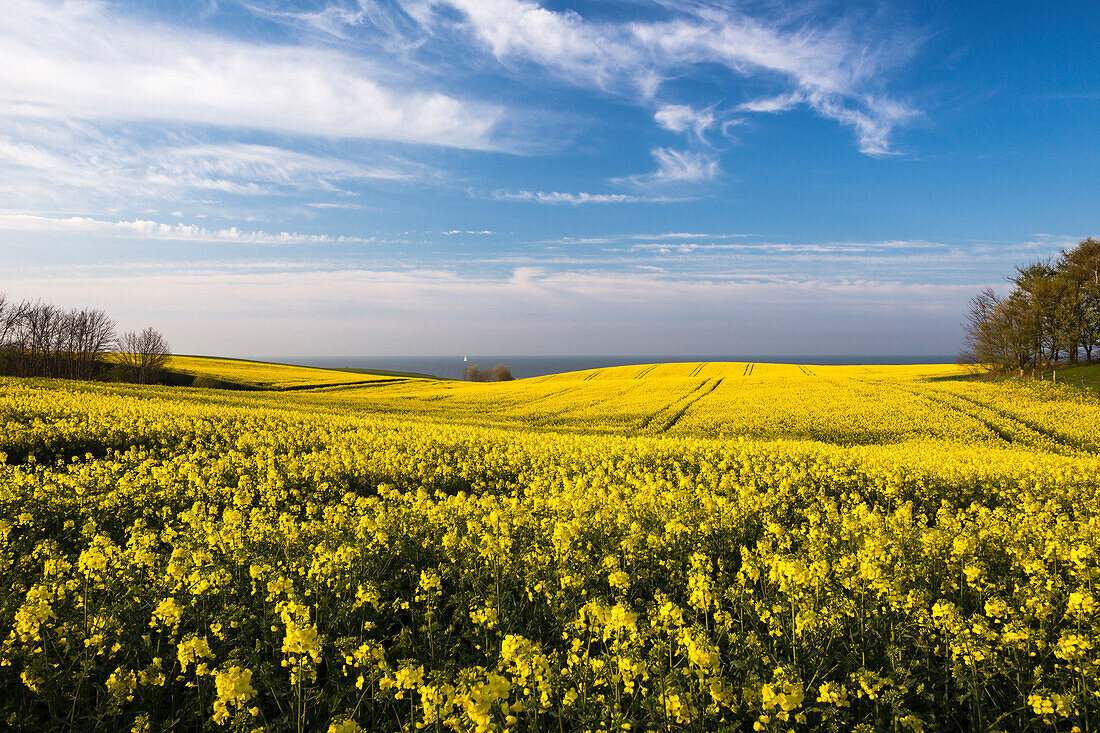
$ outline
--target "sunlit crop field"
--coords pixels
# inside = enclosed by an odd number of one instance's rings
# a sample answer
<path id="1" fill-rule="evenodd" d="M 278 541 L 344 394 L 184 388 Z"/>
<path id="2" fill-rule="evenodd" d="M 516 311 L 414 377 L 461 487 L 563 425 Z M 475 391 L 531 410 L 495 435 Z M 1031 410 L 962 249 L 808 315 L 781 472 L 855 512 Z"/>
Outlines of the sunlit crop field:
<path id="1" fill-rule="evenodd" d="M 203 376 L 238 385 L 271 389 L 293 389 L 312 388 L 339 385 L 373 383 L 381 381 L 394 381 L 394 377 L 373 375 L 335 370 L 242 360 L 189 356 L 172 356 L 168 361 L 167 367 L 173 371 L 198 376 Z"/>
<path id="2" fill-rule="evenodd" d="M 495 384 L 419 381 L 277 393 L 0 380 L 0 627 L 0 714 L 11 729 L 138 730 L 576 730 L 1095 731 L 1100 718 L 1097 583 L 1100 578 L 1100 406 L 1092 393 L 1062 385 L 961 381 L 956 367 L 804 367 L 760 364 L 688 364 L 618 368 Z"/>

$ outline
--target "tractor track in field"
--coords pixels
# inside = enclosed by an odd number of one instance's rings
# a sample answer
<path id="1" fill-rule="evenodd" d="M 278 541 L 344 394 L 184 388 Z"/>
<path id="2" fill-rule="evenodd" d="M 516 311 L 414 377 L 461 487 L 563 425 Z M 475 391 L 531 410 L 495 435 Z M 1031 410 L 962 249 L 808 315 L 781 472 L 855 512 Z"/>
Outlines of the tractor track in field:
<path id="1" fill-rule="evenodd" d="M 526 400 L 526 404 L 534 404 L 551 398 L 558 395 L 575 390 L 575 387 L 571 386 L 566 387 L 561 389 L 553 390 L 545 394 Z"/>
<path id="2" fill-rule="evenodd" d="M 604 370 L 600 369 L 594 371 L 587 376 L 580 381 L 589 381 L 591 380 L 603 372 Z"/>
<path id="3" fill-rule="evenodd" d="M 579 404 L 554 412 L 543 413 L 537 419 L 533 419 L 532 424 L 539 427 L 553 427 L 555 426 L 547 421 L 555 417 L 563 417 L 570 413 L 573 409 L 586 410 L 611 402 L 620 398 L 634 388 L 628 385 L 613 394 L 587 403 Z"/>
<path id="4" fill-rule="evenodd" d="M 710 363 L 708 362 L 702 362 L 689 373 L 688 376 L 690 378 L 697 376 L 702 369 Z"/>
<path id="5" fill-rule="evenodd" d="M 703 380 L 688 392 L 672 400 L 660 408 L 651 413 L 643 422 L 640 426 L 639 430 L 645 430 L 655 422 L 658 416 L 673 408 L 673 406 L 682 401 L 690 398 L 696 393 L 703 389 L 709 380 L 709 378 Z"/>
<path id="6" fill-rule="evenodd" d="M 755 366 L 755 363 L 747 363 L 744 370 L 742 376 L 743 377 L 751 376 Z"/>
<path id="7" fill-rule="evenodd" d="M 724 378 L 720 376 L 709 389 L 701 392 L 692 399 L 691 395 L 699 392 L 699 388 L 688 395 L 688 400 L 672 417 L 661 429 L 661 432 L 666 432 L 675 425 L 692 406 L 712 393 L 721 384 Z"/>
<path id="8" fill-rule="evenodd" d="M 658 366 L 658 364 L 653 364 L 644 369 L 633 378 L 636 380 L 642 379 Z"/>
<path id="9" fill-rule="evenodd" d="M 1045 436 L 1065 447 L 1073 450 L 1082 451 L 1095 454 L 1100 452 L 1095 446 L 1078 444 L 1068 437 L 1001 409 L 967 396 L 953 393 L 947 393 L 963 401 L 988 410 L 1009 420 L 1020 424 L 1032 431 Z"/>
<path id="10" fill-rule="evenodd" d="M 1003 441 L 1011 445 L 1021 443 L 1015 437 L 1000 426 L 978 415 L 973 412 L 952 404 L 947 400 L 937 396 L 906 388 L 895 385 L 891 385 L 895 390 L 909 394 L 923 400 L 943 406 L 950 410 L 961 414 L 974 420 L 983 425 Z M 879 386 L 887 386 L 883 384 Z"/>
<path id="11" fill-rule="evenodd" d="M 546 394 L 527 400 L 524 406 L 531 406 L 568 392 L 575 391 L 576 387 L 571 385 L 561 389 L 551 391 Z M 561 415 L 565 410 L 558 410 L 548 409 L 543 411 L 535 410 L 528 413 L 525 419 L 540 422 L 557 415 Z"/>

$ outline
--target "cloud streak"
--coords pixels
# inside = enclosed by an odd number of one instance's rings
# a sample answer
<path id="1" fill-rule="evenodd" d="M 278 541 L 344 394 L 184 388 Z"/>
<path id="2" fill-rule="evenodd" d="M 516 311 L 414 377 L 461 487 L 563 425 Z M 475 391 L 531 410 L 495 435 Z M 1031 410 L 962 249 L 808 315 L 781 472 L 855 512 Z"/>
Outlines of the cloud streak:
<path id="1" fill-rule="evenodd" d="M 331 49 L 289 44 L 259 44 L 193 31 L 183 32 L 114 15 L 98 3 L 39 0 L 8 0 L 0 30 L 0 42 L 8 61 L 0 66 L 0 113 L 11 116 L 57 118 L 98 121 L 153 121 L 262 130 L 281 133 L 393 141 L 477 149 L 494 149 L 494 132 L 503 119 L 503 110 L 495 105 L 464 101 L 439 91 L 422 90 L 384 83 L 382 72 L 372 74 L 369 60 Z"/>
<path id="2" fill-rule="evenodd" d="M 684 201 L 689 199 L 669 196 L 651 196 L 632 194 L 589 193 L 585 192 L 535 191 L 523 189 L 514 191 L 508 190 L 498 190 L 491 193 L 489 198 L 499 201 L 514 201 L 561 205 L 605 204 L 668 203 Z"/>
<path id="3" fill-rule="evenodd" d="M 256 143 L 188 141 L 177 135 L 146 136 L 142 141 L 85 123 L 65 123 L 25 120 L 8 124 L 6 134 L 0 131 L 0 165 L 6 174 L 0 178 L 0 190 L 9 206 L 22 203 L 34 209 L 52 201 L 80 210 L 124 200 L 131 203 L 147 202 L 155 206 L 167 198 L 176 201 L 190 197 L 292 197 L 303 194 L 342 195 L 359 183 L 401 183 L 438 180 L 440 173 L 431 167 L 394 154 L 362 153 L 342 156 Z M 346 200 L 329 205 L 346 208 Z"/>
<path id="4" fill-rule="evenodd" d="M 751 17 L 733 5 L 704 2 L 662 3 L 668 16 L 665 20 L 589 21 L 574 11 L 554 12 L 530 0 L 438 0 L 431 7 L 446 6 L 461 13 L 461 26 L 502 63 L 526 62 L 546 69 L 565 82 L 656 101 L 665 82 L 700 65 L 717 65 L 736 77 L 768 81 L 781 90 L 772 97 L 747 101 L 737 108 L 742 112 L 782 112 L 804 103 L 819 114 L 854 129 L 861 152 L 874 156 L 892 153 L 890 138 L 896 128 L 917 113 L 909 104 L 877 92 L 884 72 L 910 51 L 911 42 L 872 47 L 858 38 L 860 29 L 842 19 L 832 23 L 776 17 Z M 684 106 L 657 102 L 656 120 L 669 130 L 699 132 L 714 123 Z"/>
<path id="5" fill-rule="evenodd" d="M 676 150 L 668 148 L 656 148 L 650 152 L 658 168 L 649 174 L 642 174 L 613 180 L 618 183 L 625 183 L 644 188 L 658 188 L 673 184 L 696 184 L 714 181 L 720 173 L 718 156 L 712 152 L 703 152 L 687 150 Z"/>
<path id="6" fill-rule="evenodd" d="M 709 110 L 698 111 L 687 105 L 665 104 L 659 107 L 654 115 L 655 121 L 664 128 L 676 133 L 692 132 L 703 141 L 705 132 L 715 125 L 716 119 L 713 111 Z"/>
<path id="7" fill-rule="evenodd" d="M 217 242 L 235 244 L 270 245 L 314 245 L 348 243 L 369 243 L 377 240 L 370 238 L 306 234 L 294 232 L 280 232 L 276 233 L 242 230 L 235 227 L 215 229 L 180 223 L 170 224 L 140 219 L 121 221 L 110 221 L 87 217 L 49 217 L 26 214 L 0 214 L 0 231 L 74 233 L 146 240 L 167 240 L 197 242 Z"/>

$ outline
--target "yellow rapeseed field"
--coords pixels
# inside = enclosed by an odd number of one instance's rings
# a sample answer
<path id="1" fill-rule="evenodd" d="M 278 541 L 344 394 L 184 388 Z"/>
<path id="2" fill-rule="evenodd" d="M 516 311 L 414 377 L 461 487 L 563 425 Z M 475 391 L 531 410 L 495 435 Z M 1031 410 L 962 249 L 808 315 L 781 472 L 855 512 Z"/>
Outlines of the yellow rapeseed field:
<path id="1" fill-rule="evenodd" d="M 271 389 L 297 389 L 338 385 L 372 383 L 382 381 L 394 381 L 394 377 L 348 372 L 336 370 L 243 360 L 192 356 L 173 356 L 168 359 L 167 369 L 181 373 L 206 377 L 234 384 Z"/>
<path id="2" fill-rule="evenodd" d="M 962 381 L 955 366 L 843 367 L 695 363 L 600 370 L 495 384 L 418 381 L 293 393 L 237 392 L 4 379 L 0 385 L 0 716 L 10 729 L 134 730 L 437 731 L 1096 731 L 1100 725 L 1100 444 L 1096 396 L 1062 385 Z"/>

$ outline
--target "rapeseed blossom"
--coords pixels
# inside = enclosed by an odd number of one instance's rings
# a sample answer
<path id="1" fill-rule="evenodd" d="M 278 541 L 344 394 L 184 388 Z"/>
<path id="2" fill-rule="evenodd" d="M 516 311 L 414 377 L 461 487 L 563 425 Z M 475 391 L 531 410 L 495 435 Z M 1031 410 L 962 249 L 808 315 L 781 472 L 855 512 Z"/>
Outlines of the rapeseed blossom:
<path id="1" fill-rule="evenodd" d="M 257 693 L 251 684 L 252 670 L 233 665 L 226 669 L 217 671 L 215 675 L 215 684 L 216 698 L 213 704 L 214 713 L 212 718 L 215 723 L 224 723 L 231 717 L 230 704 L 240 711 Z"/>

